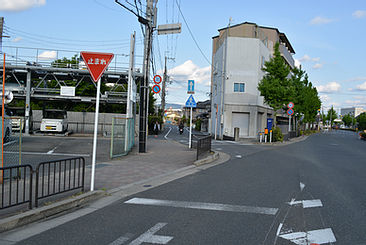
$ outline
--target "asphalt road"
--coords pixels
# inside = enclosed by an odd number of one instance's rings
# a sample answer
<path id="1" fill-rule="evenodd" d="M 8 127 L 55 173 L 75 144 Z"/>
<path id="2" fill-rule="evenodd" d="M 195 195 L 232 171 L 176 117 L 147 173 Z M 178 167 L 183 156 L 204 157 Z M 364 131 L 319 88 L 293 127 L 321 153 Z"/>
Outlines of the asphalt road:
<path id="1" fill-rule="evenodd" d="M 340 132 L 334 132 L 325 134 L 316 134 L 301 142 L 283 146 L 250 146 L 224 142 L 214 145 L 231 155 L 231 159 L 225 163 L 118 201 L 106 207 L 31 237 L 17 244 L 40 244 L 87 244 L 109 245 L 124 244 L 228 244 L 309 244 L 315 242 L 322 244 L 366 244 L 366 141 L 360 141 L 355 134 Z M 24 228 L 18 232 L 24 232 L 29 228 Z"/>

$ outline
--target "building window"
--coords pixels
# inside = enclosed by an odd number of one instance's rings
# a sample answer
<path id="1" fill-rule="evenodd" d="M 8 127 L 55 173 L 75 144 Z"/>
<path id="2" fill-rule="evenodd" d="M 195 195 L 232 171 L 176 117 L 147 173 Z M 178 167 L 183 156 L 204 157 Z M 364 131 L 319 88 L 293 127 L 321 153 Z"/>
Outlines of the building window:
<path id="1" fill-rule="evenodd" d="M 263 56 L 261 56 L 261 68 L 263 69 L 265 65 L 265 57 Z"/>
<path id="2" fill-rule="evenodd" d="M 234 92 L 245 92 L 245 83 L 234 83 Z"/>

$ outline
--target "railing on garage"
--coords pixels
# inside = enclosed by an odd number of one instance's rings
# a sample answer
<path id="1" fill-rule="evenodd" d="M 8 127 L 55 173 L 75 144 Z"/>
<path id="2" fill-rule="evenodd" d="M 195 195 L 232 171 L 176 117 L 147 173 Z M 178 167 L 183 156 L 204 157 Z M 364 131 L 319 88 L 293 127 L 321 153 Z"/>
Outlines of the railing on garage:
<path id="1" fill-rule="evenodd" d="M 15 166 L 0 168 L 0 182 L 1 186 L 0 191 L 1 191 L 1 195 L 0 209 L 10 208 L 11 207 L 27 203 L 29 203 L 29 208 L 32 209 L 32 188 L 33 174 L 33 170 L 31 165 L 23 165 L 21 166 Z"/>
<path id="2" fill-rule="evenodd" d="M 45 162 L 39 164 L 36 170 L 36 177 L 35 200 L 35 206 L 38 207 L 38 201 L 41 199 L 69 191 L 79 189 L 84 192 L 85 172 L 85 159 L 82 157 L 77 157 L 75 158 L 71 158 L 60 160 Z"/>

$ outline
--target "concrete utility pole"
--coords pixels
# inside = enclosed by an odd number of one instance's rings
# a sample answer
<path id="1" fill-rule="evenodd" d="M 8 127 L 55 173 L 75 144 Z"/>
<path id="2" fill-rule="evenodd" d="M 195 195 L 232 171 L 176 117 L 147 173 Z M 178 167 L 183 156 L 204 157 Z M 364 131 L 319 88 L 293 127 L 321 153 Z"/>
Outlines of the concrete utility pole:
<path id="1" fill-rule="evenodd" d="M 4 37 L 8 38 L 11 36 L 4 36 L 3 33 L 4 27 L 3 29 L 4 23 L 4 17 L 0 17 L 0 53 L 2 53 L 2 40 Z"/>
<path id="2" fill-rule="evenodd" d="M 168 79 L 167 72 L 167 56 L 165 56 L 165 65 L 162 86 L 162 93 L 161 102 L 162 114 L 162 118 L 164 118 L 165 105 L 166 101 L 165 103 L 166 91 L 166 83 Z"/>
<path id="3" fill-rule="evenodd" d="M 157 3 L 157 0 L 147 0 L 146 13 L 146 22 L 144 23 L 145 27 L 144 53 L 143 72 L 144 77 L 140 88 L 140 93 L 139 130 L 139 152 L 143 153 L 147 151 L 146 144 L 147 135 L 148 131 L 147 129 L 148 109 L 149 87 L 149 83 L 150 55 L 152 39 L 153 27 L 153 16 L 155 11 L 154 4 L 155 3 Z M 155 9 L 157 5 L 155 4 Z"/>

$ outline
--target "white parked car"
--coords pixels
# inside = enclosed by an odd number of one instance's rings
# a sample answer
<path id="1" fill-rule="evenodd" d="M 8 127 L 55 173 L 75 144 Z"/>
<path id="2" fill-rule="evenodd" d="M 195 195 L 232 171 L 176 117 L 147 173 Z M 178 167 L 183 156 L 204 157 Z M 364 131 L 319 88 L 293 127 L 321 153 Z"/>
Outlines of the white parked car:
<path id="1" fill-rule="evenodd" d="M 43 118 L 41 122 L 41 125 L 40 130 L 43 132 L 59 132 L 59 133 L 67 131 L 68 127 L 67 112 L 64 110 L 51 109 L 47 109 L 43 111 Z"/>

